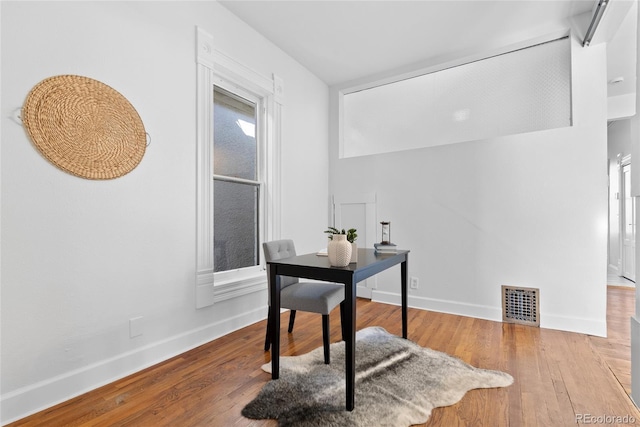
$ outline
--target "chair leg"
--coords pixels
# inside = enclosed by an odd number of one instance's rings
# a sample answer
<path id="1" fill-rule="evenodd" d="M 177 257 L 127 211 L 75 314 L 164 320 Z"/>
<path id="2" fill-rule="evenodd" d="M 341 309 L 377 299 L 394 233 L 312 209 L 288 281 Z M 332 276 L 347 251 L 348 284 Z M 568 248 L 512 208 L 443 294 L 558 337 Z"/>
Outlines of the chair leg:
<path id="1" fill-rule="evenodd" d="M 330 324 L 329 319 L 329 315 L 322 315 L 322 323 L 323 337 L 324 359 L 324 364 L 330 364 L 330 330 L 329 326 Z"/>
<path id="2" fill-rule="evenodd" d="M 296 310 L 290 310 L 290 314 L 288 330 L 289 333 L 292 333 L 293 330 L 296 313 Z"/>
<path id="3" fill-rule="evenodd" d="M 340 302 L 340 312 L 341 326 L 342 340 L 345 341 L 345 301 Z"/>
<path id="4" fill-rule="evenodd" d="M 270 332 L 271 314 L 271 310 L 269 309 L 267 322 L 266 335 L 265 341 L 264 352 L 269 351 L 270 345 Z"/>

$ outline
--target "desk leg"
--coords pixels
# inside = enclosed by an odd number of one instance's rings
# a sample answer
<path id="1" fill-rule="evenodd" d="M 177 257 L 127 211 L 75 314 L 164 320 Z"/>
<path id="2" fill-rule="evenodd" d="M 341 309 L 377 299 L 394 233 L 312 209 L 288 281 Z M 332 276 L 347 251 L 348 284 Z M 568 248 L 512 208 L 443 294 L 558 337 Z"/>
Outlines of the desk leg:
<path id="1" fill-rule="evenodd" d="M 346 380 L 346 409 L 351 412 L 355 406 L 355 340 L 356 318 L 356 283 L 345 283 L 345 315 L 343 320 L 345 325 L 345 358 Z"/>
<path id="2" fill-rule="evenodd" d="M 280 341 L 280 276 L 276 275 L 275 266 L 268 265 L 270 278 L 269 283 L 273 285 L 269 288 L 270 296 L 270 330 L 271 334 L 270 338 L 271 342 L 271 353 L 272 379 L 279 379 L 279 363 Z"/>
<path id="3" fill-rule="evenodd" d="M 401 264 L 401 293 L 402 315 L 402 332 L 403 338 L 407 338 L 408 333 L 407 316 L 407 307 L 408 303 L 407 290 L 407 271 L 408 255 Z"/>

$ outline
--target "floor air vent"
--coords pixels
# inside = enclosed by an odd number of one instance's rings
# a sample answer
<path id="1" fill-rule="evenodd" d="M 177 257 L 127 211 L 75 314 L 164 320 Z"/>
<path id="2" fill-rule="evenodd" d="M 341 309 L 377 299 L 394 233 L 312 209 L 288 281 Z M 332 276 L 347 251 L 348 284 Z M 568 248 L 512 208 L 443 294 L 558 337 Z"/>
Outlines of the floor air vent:
<path id="1" fill-rule="evenodd" d="M 503 285 L 502 292 L 503 322 L 523 324 L 533 326 L 540 326 L 539 305 L 539 289 L 507 286 Z"/>

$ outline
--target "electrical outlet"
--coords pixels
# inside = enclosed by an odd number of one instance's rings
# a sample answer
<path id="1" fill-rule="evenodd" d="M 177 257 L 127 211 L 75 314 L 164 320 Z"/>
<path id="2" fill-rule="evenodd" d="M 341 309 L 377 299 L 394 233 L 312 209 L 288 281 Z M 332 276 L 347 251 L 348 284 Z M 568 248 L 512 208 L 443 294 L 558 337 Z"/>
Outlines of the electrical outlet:
<path id="1" fill-rule="evenodd" d="M 139 317 L 132 318 L 129 320 L 130 338 L 134 338 L 135 337 L 140 336 L 143 334 L 142 329 L 142 321 L 143 317 L 139 315 Z"/>
<path id="2" fill-rule="evenodd" d="M 419 279 L 416 277 L 410 277 L 410 288 L 413 289 L 418 289 L 419 285 Z"/>

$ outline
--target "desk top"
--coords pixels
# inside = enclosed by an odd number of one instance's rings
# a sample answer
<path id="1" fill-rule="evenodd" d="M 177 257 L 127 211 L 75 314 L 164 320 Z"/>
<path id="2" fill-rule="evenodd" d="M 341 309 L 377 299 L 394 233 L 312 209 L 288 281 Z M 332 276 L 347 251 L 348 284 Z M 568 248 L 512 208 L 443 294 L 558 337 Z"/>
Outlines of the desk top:
<path id="1" fill-rule="evenodd" d="M 266 262 L 269 264 L 282 264 L 326 268 L 345 270 L 350 270 L 354 271 L 372 264 L 396 257 L 403 257 L 410 251 L 406 250 L 399 250 L 395 253 L 377 253 L 374 249 L 358 248 L 358 263 L 352 263 L 345 267 L 339 267 L 331 266 L 327 256 L 321 256 L 314 253 L 299 255 L 292 257 Z"/>
<path id="2" fill-rule="evenodd" d="M 392 266 L 407 261 L 409 250 L 399 250 L 395 253 L 386 254 L 378 253 L 373 249 L 368 249 L 358 248 L 358 262 L 350 264 L 345 267 L 339 267 L 331 266 L 327 256 L 320 256 L 314 253 L 295 256 L 267 262 L 267 264 L 275 266 L 279 274 L 295 276 L 300 277 L 338 280 L 340 277 L 353 276 L 358 281 L 371 276 Z M 322 277 L 315 277 L 316 274 L 322 274 Z M 330 277 L 325 275 L 330 273 Z"/>

